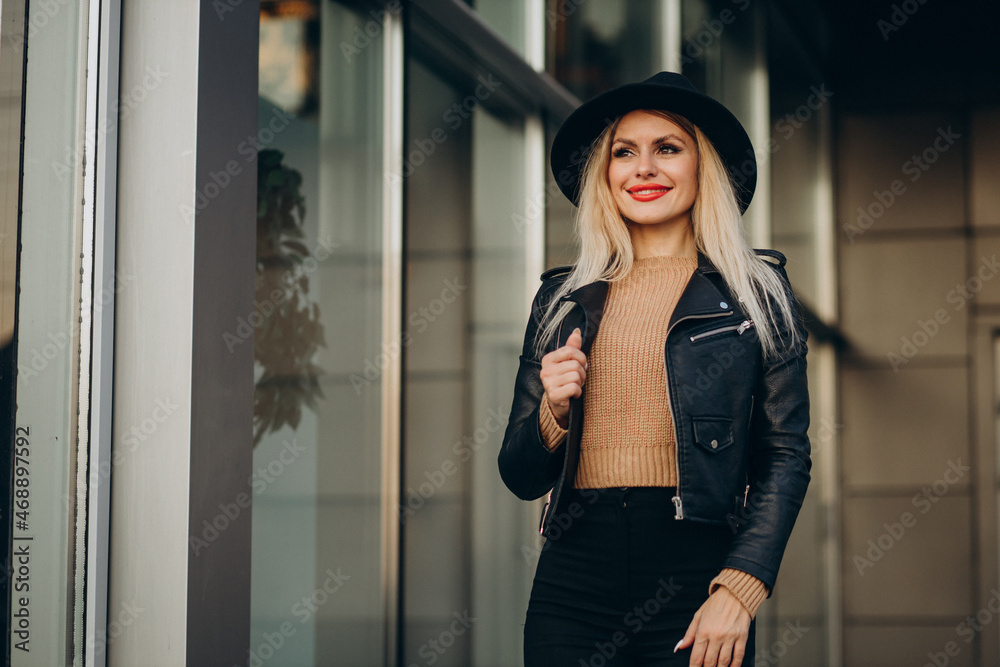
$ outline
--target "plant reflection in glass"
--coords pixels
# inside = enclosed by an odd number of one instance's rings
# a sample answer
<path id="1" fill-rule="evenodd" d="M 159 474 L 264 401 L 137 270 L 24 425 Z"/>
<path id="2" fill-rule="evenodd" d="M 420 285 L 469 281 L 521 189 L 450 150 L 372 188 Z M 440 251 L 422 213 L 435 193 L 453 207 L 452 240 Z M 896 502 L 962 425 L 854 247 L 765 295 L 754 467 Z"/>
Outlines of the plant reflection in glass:
<path id="1" fill-rule="evenodd" d="M 311 254 L 304 242 L 303 223 L 306 211 L 304 198 L 300 191 L 302 177 L 298 171 L 282 164 L 283 152 L 266 148 L 258 153 L 258 186 L 256 286 L 255 346 L 254 445 L 267 433 L 276 431 L 286 425 L 296 429 L 301 418 L 303 404 L 316 411 L 316 400 L 324 396 L 317 380 L 321 370 L 312 360 L 320 345 L 325 347 L 324 332 L 318 304 L 309 300 L 309 271 L 302 265 Z"/>

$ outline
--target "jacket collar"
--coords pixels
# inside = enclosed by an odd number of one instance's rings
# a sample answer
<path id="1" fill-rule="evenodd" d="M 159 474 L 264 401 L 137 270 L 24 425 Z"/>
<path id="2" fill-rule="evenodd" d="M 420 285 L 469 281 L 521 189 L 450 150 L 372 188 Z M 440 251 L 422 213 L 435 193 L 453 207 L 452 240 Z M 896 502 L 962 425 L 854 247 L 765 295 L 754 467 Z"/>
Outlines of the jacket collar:
<path id="1" fill-rule="evenodd" d="M 698 265 L 697 270 L 703 273 L 718 273 L 718 269 L 712 263 L 700 250 L 698 253 Z"/>
<path id="2" fill-rule="evenodd" d="M 729 294 L 729 290 L 724 286 L 721 276 L 716 268 L 705 260 L 706 264 L 704 269 L 699 256 L 699 268 L 695 271 L 682 293 L 672 313 L 668 330 L 679 320 L 690 317 L 711 317 L 729 314 L 736 311 L 734 300 Z"/>
<path id="3" fill-rule="evenodd" d="M 680 319 L 692 316 L 708 316 L 720 314 L 733 310 L 732 297 L 728 296 L 729 290 L 720 285 L 718 270 L 704 254 L 699 251 L 697 267 L 681 295 L 671 317 L 670 327 Z M 572 301 L 580 304 L 596 323 L 599 324 L 610 285 L 607 281 L 599 280 L 580 287 L 562 297 L 562 301 Z"/>
<path id="4" fill-rule="evenodd" d="M 609 286 L 608 281 L 598 280 L 580 287 L 567 294 L 562 297 L 562 301 L 573 301 L 585 306 L 591 305 L 597 300 L 603 301 L 606 297 Z M 695 273 L 708 274 L 719 274 L 718 270 L 707 257 L 700 250 L 697 255 L 698 264 Z"/>

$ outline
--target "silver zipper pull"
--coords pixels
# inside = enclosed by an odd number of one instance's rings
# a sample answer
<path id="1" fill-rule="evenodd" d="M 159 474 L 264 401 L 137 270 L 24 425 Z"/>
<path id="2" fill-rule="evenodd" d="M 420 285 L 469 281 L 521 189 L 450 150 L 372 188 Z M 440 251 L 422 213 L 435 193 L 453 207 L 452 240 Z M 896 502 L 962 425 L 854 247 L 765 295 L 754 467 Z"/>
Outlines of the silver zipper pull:
<path id="1" fill-rule="evenodd" d="M 552 491 L 550 491 L 547 496 L 546 501 L 543 507 L 539 524 L 539 534 L 544 536 L 545 521 L 547 517 L 550 508 L 551 502 Z"/>
<path id="2" fill-rule="evenodd" d="M 745 508 L 747 504 L 748 496 L 750 488 L 750 484 L 746 484 L 745 492 L 743 502 L 743 507 Z"/>
<path id="3" fill-rule="evenodd" d="M 737 334 L 741 335 L 747 330 L 753 326 L 753 320 L 747 319 L 738 326 L 737 330 Z"/>
<path id="4" fill-rule="evenodd" d="M 680 496 L 677 495 L 672 498 L 672 500 L 675 506 L 675 519 L 680 520 L 684 518 L 682 501 Z"/>

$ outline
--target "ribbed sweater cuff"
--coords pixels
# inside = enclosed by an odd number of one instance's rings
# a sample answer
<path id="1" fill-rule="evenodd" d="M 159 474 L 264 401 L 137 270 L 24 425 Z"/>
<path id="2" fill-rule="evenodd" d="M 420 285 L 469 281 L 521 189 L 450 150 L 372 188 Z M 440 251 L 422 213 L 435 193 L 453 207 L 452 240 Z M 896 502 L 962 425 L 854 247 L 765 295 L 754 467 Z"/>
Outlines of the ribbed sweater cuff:
<path id="1" fill-rule="evenodd" d="M 731 568 L 726 568 L 710 582 L 709 594 L 714 593 L 719 586 L 723 586 L 733 594 L 747 610 L 752 618 L 754 618 L 760 605 L 767 596 L 768 592 L 766 585 L 754 576 L 742 571 Z"/>
<path id="2" fill-rule="evenodd" d="M 551 451 L 556 449 L 562 442 L 569 431 L 561 427 L 558 423 L 547 400 L 547 396 L 543 395 L 539 412 L 539 427 L 545 446 Z"/>

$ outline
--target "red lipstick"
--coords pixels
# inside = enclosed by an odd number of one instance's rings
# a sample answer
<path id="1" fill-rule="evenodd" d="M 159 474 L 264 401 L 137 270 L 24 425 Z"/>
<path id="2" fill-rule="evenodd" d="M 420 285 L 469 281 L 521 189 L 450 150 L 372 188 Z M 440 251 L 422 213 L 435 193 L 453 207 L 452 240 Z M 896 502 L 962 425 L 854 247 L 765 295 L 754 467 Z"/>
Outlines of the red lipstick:
<path id="1" fill-rule="evenodd" d="M 668 193 L 672 189 L 665 186 L 656 184 L 640 184 L 631 187 L 626 190 L 635 201 L 644 202 L 652 201 L 661 197 Z"/>

